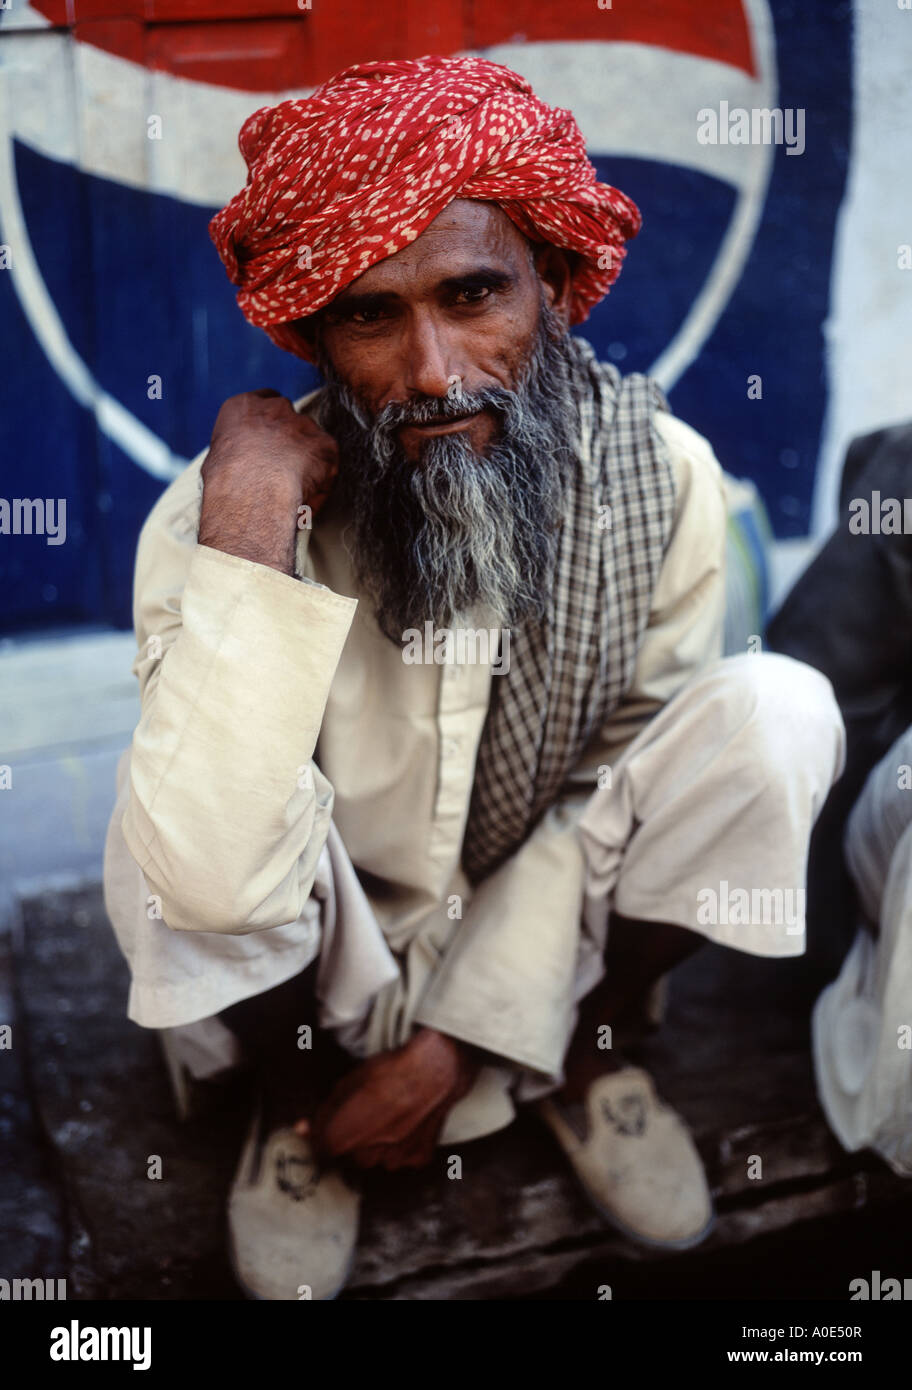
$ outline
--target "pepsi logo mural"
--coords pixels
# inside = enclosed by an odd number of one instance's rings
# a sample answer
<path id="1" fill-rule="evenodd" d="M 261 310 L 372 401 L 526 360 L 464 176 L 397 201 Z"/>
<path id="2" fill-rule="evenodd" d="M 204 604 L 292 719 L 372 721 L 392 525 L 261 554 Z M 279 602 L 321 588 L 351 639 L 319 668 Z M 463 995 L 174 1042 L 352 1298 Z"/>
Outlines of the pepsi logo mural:
<path id="1" fill-rule="evenodd" d="M 338 69 L 371 58 L 477 52 L 522 72 L 545 101 L 574 110 L 601 178 L 634 198 L 645 220 L 616 285 L 581 330 L 606 360 L 658 376 L 676 412 L 709 438 L 727 471 L 757 481 L 780 539 L 807 534 L 826 398 L 823 325 L 828 313 L 834 226 L 844 190 L 850 134 L 851 7 L 766 0 L 674 0 L 599 8 L 598 0 L 514 0 L 485 9 L 460 0 L 427 0 L 419 18 L 358 0 L 285 0 L 38 0 L 28 4 L 0 11 L 0 241 L 11 249 L 0 283 L 5 334 L 2 497 L 66 498 L 66 543 L 50 545 L 40 536 L 0 537 L 0 565 L 6 630 L 84 622 L 130 625 L 134 545 L 144 517 L 168 479 L 204 446 L 225 396 L 268 384 L 294 397 L 316 382 L 306 365 L 285 355 L 243 320 L 206 229 L 210 217 L 244 182 L 235 136 L 246 115 L 265 103 L 305 93 Z M 802 114 L 802 143 L 756 139 L 741 142 L 738 113 L 773 109 Z M 763 402 L 748 398 L 748 378 L 762 378 Z"/>

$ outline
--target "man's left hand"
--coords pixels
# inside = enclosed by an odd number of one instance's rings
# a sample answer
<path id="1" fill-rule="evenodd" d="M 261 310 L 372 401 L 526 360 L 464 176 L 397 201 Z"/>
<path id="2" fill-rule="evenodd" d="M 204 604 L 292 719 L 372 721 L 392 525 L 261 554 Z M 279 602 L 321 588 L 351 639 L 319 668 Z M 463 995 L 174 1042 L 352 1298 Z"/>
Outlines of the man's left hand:
<path id="1" fill-rule="evenodd" d="M 346 1157 L 361 1167 L 383 1166 L 389 1169 L 425 1166 L 433 1156 L 435 1144 L 448 1112 L 472 1087 L 481 1065 L 467 1045 L 429 1028 L 420 1028 L 404 1047 L 371 1057 L 343 1077 L 317 1111 L 313 1121 L 303 1120 L 296 1127 L 300 1133 L 310 1134 L 319 1153 L 332 1157 Z"/>

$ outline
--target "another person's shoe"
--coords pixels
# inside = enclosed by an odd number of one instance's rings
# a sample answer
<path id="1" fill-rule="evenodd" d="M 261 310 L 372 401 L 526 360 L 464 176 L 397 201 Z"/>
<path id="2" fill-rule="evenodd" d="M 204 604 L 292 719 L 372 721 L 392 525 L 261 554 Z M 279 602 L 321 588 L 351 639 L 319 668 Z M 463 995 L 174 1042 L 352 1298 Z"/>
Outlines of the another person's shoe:
<path id="1" fill-rule="evenodd" d="M 686 1249 L 699 1243 L 709 1234 L 715 1215 L 703 1165 L 684 1121 L 656 1095 L 651 1077 L 640 1068 L 627 1067 L 597 1078 L 587 1089 L 584 1105 L 569 1105 L 554 1096 L 539 1102 L 538 1110 L 566 1153 L 588 1197 L 606 1220 L 631 1239 L 655 1247 Z"/>
<path id="2" fill-rule="evenodd" d="M 348 1280 L 357 1238 L 360 1197 L 335 1168 L 321 1166 L 310 1143 L 288 1126 L 266 1131 L 259 1106 L 243 1149 L 228 1204 L 230 1250 L 235 1276 L 249 1297 L 266 1300 L 334 1299 Z"/>

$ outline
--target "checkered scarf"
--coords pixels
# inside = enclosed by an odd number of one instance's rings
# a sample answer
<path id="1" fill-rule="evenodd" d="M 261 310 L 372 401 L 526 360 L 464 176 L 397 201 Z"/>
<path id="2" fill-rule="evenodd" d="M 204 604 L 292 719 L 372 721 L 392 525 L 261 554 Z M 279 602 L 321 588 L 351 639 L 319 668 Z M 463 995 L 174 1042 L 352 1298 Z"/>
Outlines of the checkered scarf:
<path id="1" fill-rule="evenodd" d="M 629 688 L 674 515 L 674 482 L 663 441 L 653 420 L 654 410 L 670 408 L 656 380 L 635 372 L 623 378 L 615 366 L 599 362 L 588 342 L 570 337 L 571 386 L 579 411 L 576 466 L 568 485 L 555 574 L 547 615 L 542 624 L 511 632 L 510 672 L 496 678 L 480 746 L 462 856 L 463 867 L 473 881 L 482 879 L 519 848 L 546 809 L 555 801 L 587 746 Z"/>

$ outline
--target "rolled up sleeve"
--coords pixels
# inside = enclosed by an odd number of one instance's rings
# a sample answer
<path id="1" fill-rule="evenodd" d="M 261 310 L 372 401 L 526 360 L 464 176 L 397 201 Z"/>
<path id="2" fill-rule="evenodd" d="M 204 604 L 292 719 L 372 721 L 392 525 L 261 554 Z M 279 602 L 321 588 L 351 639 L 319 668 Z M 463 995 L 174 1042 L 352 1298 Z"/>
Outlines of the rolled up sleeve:
<path id="1" fill-rule="evenodd" d="M 312 761 L 326 703 L 357 602 L 314 584 L 202 545 L 182 543 L 153 526 L 142 534 L 138 559 L 135 615 L 139 653 L 134 669 L 140 680 L 143 711 L 131 744 L 129 796 L 121 827 L 126 845 L 161 904 L 163 920 L 174 930 L 240 934 L 261 931 L 297 920 L 310 893 L 332 813 L 333 788 Z"/>

